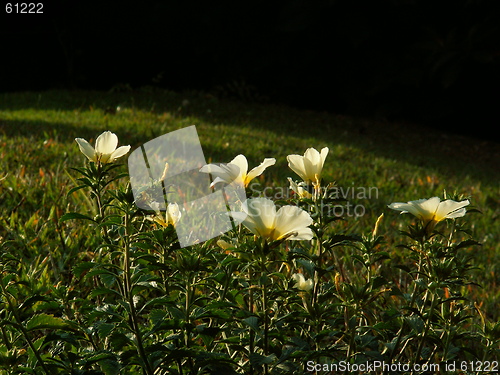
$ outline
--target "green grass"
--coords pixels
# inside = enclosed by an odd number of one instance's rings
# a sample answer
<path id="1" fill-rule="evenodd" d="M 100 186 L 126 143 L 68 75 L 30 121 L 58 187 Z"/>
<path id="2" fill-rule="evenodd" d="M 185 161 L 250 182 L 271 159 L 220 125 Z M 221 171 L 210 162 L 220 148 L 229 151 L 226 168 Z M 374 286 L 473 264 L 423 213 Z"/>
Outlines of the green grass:
<path id="1" fill-rule="evenodd" d="M 60 217 L 67 212 L 90 213 L 94 207 L 82 190 L 67 196 L 68 191 L 75 186 L 76 173 L 69 168 L 83 166 L 85 161 L 74 139 L 79 136 L 92 142 L 106 129 L 118 134 L 120 145 L 130 144 L 132 149 L 162 134 L 195 124 L 207 162 L 227 162 L 240 153 L 248 157 L 250 168 L 257 165 L 266 157 L 274 157 L 278 162 L 260 177 L 254 196 L 265 190 L 268 195 L 278 194 L 288 187 L 287 177 L 297 178 L 287 166 L 286 155 L 303 153 L 309 147 L 321 148 L 327 146 L 330 150 L 324 169 L 324 180 L 335 181 L 339 187 L 355 189 L 356 195 L 347 197 L 351 204 L 363 208 L 364 215 L 334 222 L 334 230 L 339 233 L 370 233 L 380 213 L 386 214 L 378 231 L 387 237 L 386 251 L 397 258 L 401 250 L 396 246 L 404 240 L 398 233 L 414 220 L 411 216 L 402 216 L 386 207 L 389 203 L 441 196 L 444 192 L 461 194 L 470 198 L 473 206 L 482 212 L 467 214 L 476 238 L 483 244 L 474 250 L 475 277 L 479 287 L 470 287 L 470 294 L 492 322 L 500 319 L 498 308 L 500 276 L 497 266 L 500 262 L 500 193 L 498 175 L 500 165 L 498 144 L 469 137 L 451 135 L 416 125 L 392 123 L 294 109 L 283 106 L 246 103 L 220 99 L 201 93 L 178 93 L 148 90 L 110 93 L 78 91 L 53 91 L 37 93 L 0 94 L 0 235 L 29 266 L 26 275 L 22 275 L 28 289 L 42 294 L 49 285 L 59 285 L 70 277 L 76 259 L 92 258 L 89 248 L 93 239 L 78 222 L 59 222 Z"/>

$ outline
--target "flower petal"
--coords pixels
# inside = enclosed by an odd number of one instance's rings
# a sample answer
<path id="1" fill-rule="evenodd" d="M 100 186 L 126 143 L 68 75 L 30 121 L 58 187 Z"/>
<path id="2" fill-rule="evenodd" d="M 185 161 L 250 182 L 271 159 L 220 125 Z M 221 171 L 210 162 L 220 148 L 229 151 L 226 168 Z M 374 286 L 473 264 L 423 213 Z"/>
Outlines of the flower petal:
<path id="1" fill-rule="evenodd" d="M 460 217 L 464 216 L 466 211 L 463 207 L 468 206 L 470 202 L 466 200 L 458 202 L 451 200 L 447 200 L 440 203 L 436 211 L 435 216 L 435 220 L 438 221 L 444 220 L 446 218 L 453 218 Z"/>
<path id="2" fill-rule="evenodd" d="M 287 155 L 288 166 L 300 177 L 305 181 L 307 182 L 307 178 L 306 171 L 304 163 L 304 157 L 300 155 L 294 155 L 296 154 L 292 155 Z"/>
<path id="3" fill-rule="evenodd" d="M 113 133 L 109 131 L 104 131 L 96 140 L 96 148 L 95 146 L 96 153 L 105 155 L 106 154 L 110 154 L 117 149 L 118 141 L 118 137 Z"/>
<path id="4" fill-rule="evenodd" d="M 324 164 L 324 163 L 329 152 L 329 148 L 328 147 L 324 147 L 321 151 L 321 168 L 323 168 Z"/>
<path id="5" fill-rule="evenodd" d="M 305 276 L 304 278 L 303 274 L 299 273 L 296 273 L 292 275 L 292 277 L 296 283 L 306 282 L 305 281 Z"/>
<path id="6" fill-rule="evenodd" d="M 466 212 L 466 210 L 464 207 L 453 212 L 448 214 L 446 217 L 447 218 L 452 219 L 465 216 Z"/>
<path id="7" fill-rule="evenodd" d="M 318 165 L 321 161 L 320 153 L 317 150 L 313 148 L 309 148 L 305 151 L 304 155 L 304 159 L 305 159 L 309 160 L 311 164 L 315 166 Z"/>
<path id="8" fill-rule="evenodd" d="M 389 208 L 394 210 L 401 211 L 401 214 L 408 213 L 410 212 L 416 216 L 418 216 L 418 211 L 414 206 L 407 203 L 397 202 L 395 202 L 388 205 Z"/>
<path id="9" fill-rule="evenodd" d="M 276 208 L 274 202 L 266 198 L 256 198 L 254 199 L 247 199 L 243 205 L 243 211 L 247 213 L 248 217 L 243 222 L 244 225 L 255 234 L 257 234 L 263 237 L 269 237 L 275 227 L 276 215 Z"/>
<path id="10" fill-rule="evenodd" d="M 238 166 L 234 164 L 228 163 L 230 164 L 222 164 L 218 165 L 214 164 L 210 164 L 203 166 L 199 171 L 203 173 L 208 173 L 217 178 L 212 182 L 211 187 L 220 182 L 224 182 L 230 184 L 234 182 L 242 184 L 240 176 L 240 170 Z"/>
<path id="11" fill-rule="evenodd" d="M 96 153 L 94 149 L 85 139 L 81 138 L 77 138 L 74 140 L 78 143 L 80 150 L 90 161 L 97 162 L 97 160 Z"/>
<path id="12" fill-rule="evenodd" d="M 263 162 L 258 166 L 254 168 L 248 173 L 246 178 L 245 181 L 245 185 L 248 185 L 249 182 L 256 177 L 262 174 L 266 168 L 276 163 L 276 159 L 274 158 L 265 158 Z"/>
<path id="13" fill-rule="evenodd" d="M 174 227 L 181 217 L 182 216 L 177 203 L 169 203 L 167 207 L 166 214 L 167 223 L 171 223 Z"/>
<path id="14" fill-rule="evenodd" d="M 309 240 L 313 238 L 313 232 L 309 227 L 313 222 L 313 220 L 307 212 L 296 206 L 283 206 L 278 211 L 276 215 L 276 221 L 273 235 L 274 239 L 280 239 L 292 233 L 297 233 L 288 238 L 295 240 Z"/>
<path id="15" fill-rule="evenodd" d="M 433 197 L 428 199 L 423 199 L 407 202 L 415 207 L 419 213 L 418 217 L 425 221 L 433 220 L 440 203 L 440 197 Z"/>
<path id="16" fill-rule="evenodd" d="M 304 161 L 305 175 L 306 179 L 303 181 L 313 181 L 313 183 L 316 179 L 316 175 L 318 175 L 319 176 L 321 171 L 319 170 L 318 169 L 316 164 L 314 164 L 312 160 L 308 158 L 304 158 L 303 163 Z"/>
<path id="17" fill-rule="evenodd" d="M 296 288 L 305 291 L 309 291 L 312 289 L 313 285 L 313 280 L 311 279 L 306 280 L 303 274 L 297 273 L 296 273 L 292 275 L 292 279 L 296 282 L 294 286 Z"/>
<path id="18" fill-rule="evenodd" d="M 236 165 L 239 169 L 239 173 L 241 178 L 247 174 L 248 168 L 248 163 L 246 157 L 241 154 L 237 156 L 228 164 Z"/>
<path id="19" fill-rule="evenodd" d="M 112 162 L 117 159 L 123 156 L 129 152 L 131 147 L 131 146 L 127 145 L 129 146 L 122 146 L 113 151 L 109 157 L 109 158 L 108 162 Z"/>

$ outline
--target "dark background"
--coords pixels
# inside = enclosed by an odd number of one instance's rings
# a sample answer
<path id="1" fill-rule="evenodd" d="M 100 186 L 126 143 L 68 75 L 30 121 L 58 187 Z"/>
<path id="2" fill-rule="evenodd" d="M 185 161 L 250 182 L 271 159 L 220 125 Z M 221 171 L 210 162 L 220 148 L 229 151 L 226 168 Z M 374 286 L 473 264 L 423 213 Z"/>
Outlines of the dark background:
<path id="1" fill-rule="evenodd" d="M 369 0 L 191 1 L 86 2 L 85 1 L 43 1 L 43 14 L 6 14 L 4 5 L 0 10 L 0 91 L 41 90 L 55 88 L 108 90 L 112 88 L 155 86 L 175 90 L 195 89 L 252 101 L 271 101 L 311 109 L 394 120 L 414 121 L 453 131 L 490 138 L 495 136 L 487 133 L 499 123 L 500 53 L 500 2 L 496 0 L 423 1 L 419 0 Z"/>

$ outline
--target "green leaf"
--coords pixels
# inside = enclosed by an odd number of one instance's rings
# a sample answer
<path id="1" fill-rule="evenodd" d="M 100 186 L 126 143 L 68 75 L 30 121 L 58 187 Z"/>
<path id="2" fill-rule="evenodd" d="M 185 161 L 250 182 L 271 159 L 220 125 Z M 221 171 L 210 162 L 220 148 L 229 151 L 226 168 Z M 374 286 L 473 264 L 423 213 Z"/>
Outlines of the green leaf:
<path id="1" fill-rule="evenodd" d="M 171 303 L 172 301 L 173 300 L 169 297 L 163 296 L 161 297 L 156 297 L 149 300 L 145 303 L 143 307 L 140 311 L 142 311 L 142 309 L 155 307 L 156 306 L 164 306 Z"/>
<path id="2" fill-rule="evenodd" d="M 259 366 L 272 363 L 276 358 L 277 357 L 273 354 L 266 356 L 256 353 L 251 353 L 249 357 L 251 365 L 254 366 Z"/>
<path id="3" fill-rule="evenodd" d="M 101 322 L 103 323 L 99 323 L 97 327 L 98 334 L 101 339 L 104 339 L 110 336 L 111 332 L 115 329 L 116 325 L 116 324 L 111 323 L 107 323 Z"/>
<path id="4" fill-rule="evenodd" d="M 106 281 L 111 283 L 111 285 L 107 285 L 108 287 L 111 286 L 116 278 L 120 277 L 111 271 L 103 268 L 94 268 L 85 275 L 86 279 L 96 276 L 98 276 L 102 278 L 104 274 L 106 276 L 103 280 L 103 282 Z"/>
<path id="5" fill-rule="evenodd" d="M 159 309 L 152 309 L 149 315 L 151 322 L 155 325 L 162 322 L 166 317 L 167 316 L 167 312 L 165 310 Z"/>
<path id="6" fill-rule="evenodd" d="M 167 306 L 167 309 L 170 313 L 174 319 L 184 319 L 185 317 L 185 315 L 183 311 L 178 308 L 174 306 Z"/>
<path id="7" fill-rule="evenodd" d="M 96 266 L 98 264 L 94 262 L 82 262 L 73 267 L 73 273 L 75 277 L 80 278 L 82 277 L 82 274 L 90 270 Z"/>
<path id="8" fill-rule="evenodd" d="M 113 354 L 111 353 L 102 352 L 95 355 L 87 359 L 88 363 L 98 363 L 101 369 L 105 375 L 118 375 L 120 371 L 121 366 Z"/>
<path id="9" fill-rule="evenodd" d="M 254 331 L 259 333 L 260 331 L 258 323 L 258 318 L 254 316 L 252 316 L 242 320 L 244 321 L 244 322 L 254 330 Z"/>
<path id="10" fill-rule="evenodd" d="M 109 359 L 105 359 L 98 361 L 98 363 L 102 371 L 105 375 L 118 375 L 120 372 L 121 366 L 119 362 L 115 359 L 107 358 Z"/>
<path id="11" fill-rule="evenodd" d="M 461 242 L 454 246 L 455 248 L 455 250 L 457 250 L 461 248 L 466 248 L 472 246 L 478 245 L 481 246 L 481 245 L 482 244 L 477 241 L 472 239 L 468 239 L 466 240 Z"/>
<path id="12" fill-rule="evenodd" d="M 424 328 L 424 322 L 420 317 L 416 316 L 410 316 L 405 319 L 406 321 L 412 329 L 413 330 L 416 332 L 422 332 Z"/>
<path id="13" fill-rule="evenodd" d="M 27 322 L 26 326 L 26 330 L 28 331 L 42 329 L 67 329 L 69 326 L 63 319 L 55 317 L 52 315 L 42 313 L 34 316 Z"/>
<path id="14" fill-rule="evenodd" d="M 72 213 L 67 213 L 62 216 L 61 216 L 60 220 L 61 222 L 69 220 L 80 219 L 89 220 L 93 222 L 97 222 L 94 219 L 86 215 L 81 214 L 76 212 L 70 212 Z"/>
<path id="15" fill-rule="evenodd" d="M 73 193 L 81 189 L 88 187 L 87 185 L 82 185 L 74 187 L 72 189 L 71 188 L 67 194 L 67 196 L 69 196 Z"/>
<path id="16" fill-rule="evenodd" d="M 387 281 L 384 277 L 380 276 L 376 276 L 372 281 L 372 289 L 377 289 L 381 287 L 387 283 Z"/>
<path id="17" fill-rule="evenodd" d="M 30 368 L 35 369 L 37 364 L 38 360 L 36 357 L 35 353 L 31 347 L 29 347 L 27 351 L 28 355 L 27 366 Z M 41 348 L 44 342 L 45 338 L 44 336 L 37 338 L 33 343 L 33 346 L 37 352 L 40 348 Z"/>
<path id="18" fill-rule="evenodd" d="M 100 295 L 114 295 L 118 297 L 121 297 L 120 293 L 117 291 L 109 288 L 103 287 L 96 287 L 95 290 L 94 288 L 90 294 L 90 298 L 91 296 L 92 298 Z"/>

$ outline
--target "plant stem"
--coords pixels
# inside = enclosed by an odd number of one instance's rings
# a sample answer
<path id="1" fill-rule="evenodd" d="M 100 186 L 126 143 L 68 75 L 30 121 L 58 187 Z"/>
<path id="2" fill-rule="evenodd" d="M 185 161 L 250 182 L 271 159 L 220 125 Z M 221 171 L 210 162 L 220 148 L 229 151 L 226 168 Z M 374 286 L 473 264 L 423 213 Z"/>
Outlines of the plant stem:
<path id="1" fill-rule="evenodd" d="M 415 363 L 419 360 L 425 341 L 427 335 L 429 331 L 434 310 L 436 302 L 436 300 L 435 293 L 432 294 L 431 306 L 427 319 L 425 328 L 420 342 L 416 353 L 410 366 L 410 368 L 414 368 Z M 413 369 L 411 374 L 415 374 L 414 373 Z"/>
<path id="2" fill-rule="evenodd" d="M 263 306 L 264 322 L 264 354 L 266 357 L 269 353 L 269 323 L 267 307 L 267 289 L 266 285 L 264 285 L 262 291 Z M 268 364 L 264 364 L 264 372 L 266 375 L 269 373 L 268 370 Z"/>
<path id="3" fill-rule="evenodd" d="M 254 303 L 253 299 L 252 282 L 252 271 L 250 266 L 249 268 L 248 283 L 249 283 L 248 287 L 249 299 L 249 308 L 250 314 L 254 314 Z M 252 356 L 255 350 L 254 344 L 255 338 L 255 334 L 252 329 L 253 328 L 249 327 L 249 357 Z M 251 365 L 250 358 L 249 359 L 250 365 L 250 369 L 249 374 L 252 375 L 254 374 L 252 363 Z"/>
<path id="4" fill-rule="evenodd" d="M 131 266 L 130 255 L 130 232 L 129 223 L 130 219 L 127 211 L 124 216 L 124 224 L 125 228 L 124 243 L 124 289 L 125 297 L 128 302 L 130 311 L 130 316 L 132 327 L 137 344 L 138 353 L 144 364 L 144 370 L 147 375 L 154 375 L 143 346 L 142 338 L 136 312 L 132 289 L 130 264 Z"/>
<path id="5" fill-rule="evenodd" d="M 422 257 L 419 257 L 419 260 L 417 268 L 417 273 L 416 278 L 414 282 L 414 287 L 411 300 L 410 301 L 409 308 L 412 309 L 419 291 L 419 285 L 416 281 L 420 280 L 420 272 L 422 268 Z M 401 342 L 405 326 L 406 326 L 406 322 L 403 318 L 401 327 L 399 331 L 397 336 L 396 343 L 393 348 L 390 355 L 389 360 L 391 363 L 396 353 L 398 348 Z M 403 351 L 401 351 L 398 357 L 398 359 L 402 356 Z M 423 244 L 424 243 L 420 242 L 421 247 L 423 250 Z"/>

